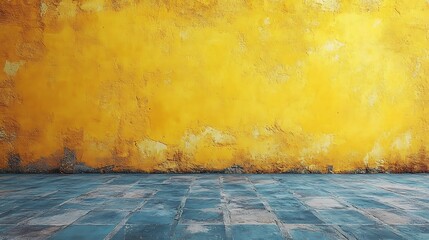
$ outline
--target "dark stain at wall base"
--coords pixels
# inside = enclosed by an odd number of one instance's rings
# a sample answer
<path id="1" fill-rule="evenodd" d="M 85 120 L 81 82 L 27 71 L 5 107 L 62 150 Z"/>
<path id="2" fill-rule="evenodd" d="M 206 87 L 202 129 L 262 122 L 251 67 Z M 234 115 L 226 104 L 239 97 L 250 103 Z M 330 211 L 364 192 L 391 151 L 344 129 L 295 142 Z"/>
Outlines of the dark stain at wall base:
<path id="1" fill-rule="evenodd" d="M 244 168 L 238 165 L 235 165 L 234 163 L 234 165 L 230 167 L 225 169 L 224 172 L 224 173 L 235 174 L 239 174 L 244 173 Z"/>
<path id="2" fill-rule="evenodd" d="M 8 171 L 13 173 L 17 173 L 21 171 L 21 159 L 19 154 L 15 153 L 11 153 L 8 158 L 8 166 L 9 170 Z"/>
<path id="3" fill-rule="evenodd" d="M 127 169 L 119 166 L 111 165 L 96 168 L 90 167 L 79 161 L 75 150 L 65 147 L 62 155 L 60 158 L 60 166 L 58 167 L 47 164 L 46 158 L 42 158 L 30 164 L 23 166 L 20 154 L 16 153 L 10 153 L 8 157 L 8 169 L 0 169 L 0 173 L 61 173 L 65 174 L 84 173 L 153 173 L 168 173 L 166 174 L 180 173 L 180 169 L 173 169 L 162 171 L 150 171 L 150 172 L 132 169 Z M 359 168 L 349 171 L 334 172 L 334 165 L 326 165 L 326 172 L 322 172 L 318 170 L 313 170 L 303 166 L 298 167 L 285 171 L 281 171 L 276 173 L 291 174 L 315 174 L 328 173 L 332 174 L 336 173 L 343 174 L 366 174 L 389 173 L 421 173 L 428 172 L 426 165 L 418 165 L 415 160 L 408 164 L 410 165 L 397 163 L 388 168 L 381 167 L 375 168 L 365 167 L 367 168 Z M 192 169 L 189 173 L 228 174 L 264 173 L 251 167 L 241 166 L 237 164 L 233 164 L 233 165 L 222 170 L 209 170 L 197 167 Z M 419 157 L 426 160 L 426 152 L 422 152 Z M 177 154 L 180 163 L 180 154 Z"/>
<path id="4" fill-rule="evenodd" d="M 66 174 L 74 173 L 76 162 L 76 155 L 74 151 L 68 148 L 64 148 L 64 155 L 62 160 L 61 161 L 59 171 L 62 173 L 68 173 Z"/>

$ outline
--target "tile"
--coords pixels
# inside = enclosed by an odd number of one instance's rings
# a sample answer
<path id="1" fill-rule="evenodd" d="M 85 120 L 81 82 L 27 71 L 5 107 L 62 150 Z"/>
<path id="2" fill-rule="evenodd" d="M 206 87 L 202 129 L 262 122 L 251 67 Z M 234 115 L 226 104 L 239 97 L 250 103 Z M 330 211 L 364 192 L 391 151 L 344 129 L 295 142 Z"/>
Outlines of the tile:
<path id="1" fill-rule="evenodd" d="M 114 235 L 112 239 L 224 239 L 232 234 L 235 240 L 241 237 L 261 239 L 282 238 L 281 232 L 275 224 L 277 218 L 283 230 L 288 232 L 293 239 L 341 239 L 333 224 L 340 225 L 348 237 L 361 239 L 374 238 L 399 239 L 403 237 L 411 239 L 428 239 L 429 203 L 429 175 L 421 174 L 329 175 L 297 175 L 279 174 L 253 175 L 196 174 L 190 175 L 168 174 L 155 174 L 27 175 L 0 175 L 0 239 L 45 239 L 53 235 L 61 235 L 57 239 L 70 239 L 81 239 L 72 235 L 88 232 L 92 239 L 103 239 L 117 223 L 123 219 L 129 211 L 138 210 L 130 215 L 127 223 Z M 225 232 L 223 212 L 219 209 L 226 204 L 231 229 Z M 187 197 L 183 210 L 179 219 L 177 213 L 185 196 Z M 264 203 L 268 203 L 273 212 L 266 210 Z M 96 227 L 97 231 L 90 231 L 84 227 Z M 173 223 L 178 223 L 175 229 L 171 229 Z M 246 233 L 240 236 L 237 232 Z M 221 189 L 225 194 L 221 196 Z"/>
<path id="2" fill-rule="evenodd" d="M 179 207 L 181 203 L 181 201 L 179 200 L 161 199 L 157 199 L 153 198 L 151 199 L 150 199 L 144 204 L 143 209 L 151 209 L 170 210 L 177 210 Z"/>
<path id="3" fill-rule="evenodd" d="M 154 197 L 158 198 L 169 199 L 178 199 L 183 198 L 186 194 L 187 191 L 185 190 L 165 190 L 163 191 L 159 191 L 155 193 Z M 170 189 L 174 189 L 173 187 Z"/>
<path id="4" fill-rule="evenodd" d="M 424 219 L 429 222 L 429 210 L 424 209 L 421 209 L 417 210 L 409 210 L 405 211 L 405 212 L 414 216 L 416 216 Z"/>
<path id="5" fill-rule="evenodd" d="M 155 191 L 139 189 L 132 189 L 125 191 L 121 198 L 146 198 L 150 197 L 155 194 Z"/>
<path id="6" fill-rule="evenodd" d="M 296 239 L 319 240 L 330 240 L 345 239 L 344 237 L 337 232 L 334 228 L 330 226 L 314 225 L 290 225 L 284 224 L 283 226 L 287 231 L 292 238 L 292 239 Z"/>
<path id="7" fill-rule="evenodd" d="M 129 240 L 140 239 L 161 240 L 168 240 L 172 239 L 171 234 L 171 225 L 161 224 L 133 224 L 131 225 L 126 225 L 119 230 L 113 237 L 112 240 Z"/>
<path id="8" fill-rule="evenodd" d="M 86 240 L 103 239 L 114 229 L 114 225 L 71 225 L 59 231 L 50 238 L 48 239 L 51 240 L 56 240 L 73 239 Z"/>
<path id="9" fill-rule="evenodd" d="M 51 226 L 31 225 L 20 225 L 13 227 L 4 232 L 0 230 L 0 232 L 5 238 L 6 239 L 30 239 L 34 240 L 41 239 L 39 240 L 46 239 L 60 229 L 60 227 L 58 226 Z"/>
<path id="10" fill-rule="evenodd" d="M 232 239 L 235 240 L 264 240 L 268 239 L 273 240 L 282 240 L 283 238 L 281 233 L 279 229 L 276 225 L 272 224 L 260 225 L 250 225 L 246 224 L 244 225 L 233 225 L 231 226 L 232 232 Z"/>
<path id="11" fill-rule="evenodd" d="M 232 224 L 261 224 L 274 223 L 275 221 L 275 215 L 267 210 L 255 209 L 231 209 L 230 211 L 229 209 L 231 221 Z"/>
<path id="12" fill-rule="evenodd" d="M 308 208 L 305 206 L 299 201 L 293 198 L 283 198 L 279 199 L 275 198 L 277 199 L 272 199 L 268 200 L 268 203 L 271 208 L 275 210 L 281 210 L 285 211 L 292 210 L 305 210 Z"/>
<path id="13" fill-rule="evenodd" d="M 227 208 L 230 209 L 258 209 L 265 210 L 265 206 L 260 199 L 242 199 L 236 200 L 238 199 L 227 200 Z"/>
<path id="14" fill-rule="evenodd" d="M 405 210 L 422 209 L 425 204 L 423 204 L 420 202 L 416 200 L 403 198 L 378 198 L 381 202 L 385 203 L 394 207 L 397 208 Z"/>
<path id="15" fill-rule="evenodd" d="M 393 207 L 382 203 L 374 199 L 366 198 L 345 198 L 344 200 L 346 201 L 352 205 L 357 208 L 364 209 L 393 209 Z"/>
<path id="16" fill-rule="evenodd" d="M 315 198 L 311 198 L 301 199 L 301 201 L 302 201 L 311 208 L 316 209 L 338 209 L 347 208 L 347 206 L 339 202 L 335 199 L 326 197 L 317 197 Z"/>
<path id="17" fill-rule="evenodd" d="M 128 218 L 127 224 L 172 224 L 176 215 L 176 211 L 162 210 L 140 210 L 142 211 L 137 211 L 131 214 L 129 220 Z"/>
<path id="18" fill-rule="evenodd" d="M 93 210 L 88 213 L 74 222 L 74 224 L 83 225 L 117 225 L 123 218 L 129 214 L 129 212 L 128 211 L 108 210 Z"/>
<path id="19" fill-rule="evenodd" d="M 411 239 L 420 240 L 425 240 L 429 239 L 429 225 L 398 225 L 393 227 L 403 234 Z"/>
<path id="20" fill-rule="evenodd" d="M 313 188 L 311 189 L 295 190 L 291 191 L 296 195 L 303 198 L 314 197 L 329 197 L 330 193 L 325 191 L 319 190 L 317 190 Z"/>
<path id="21" fill-rule="evenodd" d="M 397 225 L 418 224 L 425 224 L 429 223 L 429 222 L 422 218 L 415 216 L 412 215 L 406 212 L 398 210 L 368 210 L 369 213 L 373 216 L 385 223 L 391 225 Z"/>
<path id="22" fill-rule="evenodd" d="M 321 220 L 322 220 L 327 224 L 357 224 L 355 225 L 361 224 L 365 225 L 376 224 L 376 222 L 372 219 L 370 217 L 366 216 L 361 213 L 357 211 L 351 210 L 320 210 L 319 209 L 318 214 L 319 215 Z"/>
<path id="23" fill-rule="evenodd" d="M 198 240 L 202 239 L 209 240 L 221 240 L 226 239 L 225 226 L 223 225 L 202 225 L 196 224 L 184 225 L 180 224 L 176 226 L 176 228 L 173 239 L 182 240 Z"/>
<path id="24" fill-rule="evenodd" d="M 5 212 L 0 215 L 0 224 L 17 224 L 25 220 L 27 220 L 36 215 L 41 213 L 42 212 L 27 210 L 11 210 L 6 212 Z"/>
<path id="25" fill-rule="evenodd" d="M 34 218 L 32 218 L 26 223 L 29 225 L 52 225 L 57 226 L 68 225 L 72 223 L 89 212 L 88 210 L 51 210 L 41 215 Z"/>
<path id="26" fill-rule="evenodd" d="M 142 198 L 132 198 L 128 199 L 124 198 L 114 198 L 114 199 L 107 201 L 101 206 L 99 206 L 99 208 L 104 209 L 110 209 L 117 210 L 130 211 L 135 209 L 143 204 L 145 200 Z"/>
<path id="27" fill-rule="evenodd" d="M 234 198 L 258 198 L 257 194 L 256 192 L 252 190 L 248 191 L 244 191 L 234 190 L 232 191 L 224 191 L 226 197 L 231 199 Z"/>
<path id="28" fill-rule="evenodd" d="M 221 194 L 220 196 L 220 191 L 204 191 L 192 192 L 191 190 L 188 197 L 193 198 L 210 198 L 214 199 L 219 198 L 220 200 Z"/>
<path id="29" fill-rule="evenodd" d="M 186 201 L 184 208 L 187 209 L 201 209 L 212 208 L 210 209 L 220 208 L 221 204 L 220 198 L 216 199 L 210 199 L 192 198 L 188 198 Z"/>
<path id="30" fill-rule="evenodd" d="M 30 201 L 20 207 L 21 209 L 40 210 L 47 210 L 57 206 L 66 201 L 62 199 L 38 199 L 36 200 Z"/>
<path id="31" fill-rule="evenodd" d="M 386 226 L 380 225 L 343 225 L 339 227 L 345 232 L 345 233 L 354 237 L 360 240 L 371 240 L 375 239 L 392 240 L 399 240 L 406 239 L 401 236 L 397 234 L 391 229 L 387 228 Z"/>
<path id="32" fill-rule="evenodd" d="M 300 210 L 296 211 L 275 211 L 275 213 L 281 222 L 287 224 L 322 224 L 322 221 L 317 217 L 310 211 L 306 210 Z"/>
<path id="33" fill-rule="evenodd" d="M 214 209 L 192 210 L 188 209 L 184 209 L 180 219 L 180 223 L 193 224 L 193 223 L 210 224 L 218 224 L 223 223 L 223 215 L 222 211 Z"/>

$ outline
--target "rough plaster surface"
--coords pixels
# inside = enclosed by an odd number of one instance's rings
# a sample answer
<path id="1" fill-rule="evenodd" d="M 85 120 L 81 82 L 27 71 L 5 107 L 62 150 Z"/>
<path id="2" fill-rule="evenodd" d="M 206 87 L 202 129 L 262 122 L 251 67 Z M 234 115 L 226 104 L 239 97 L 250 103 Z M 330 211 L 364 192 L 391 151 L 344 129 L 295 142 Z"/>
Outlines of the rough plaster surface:
<path id="1" fill-rule="evenodd" d="M 240 172 L 363 172 L 419 172 L 428 170 L 429 116 L 428 108 L 429 94 L 429 4 L 427 0 L 405 1 L 364 0 L 351 2 L 336 0 L 269 1 L 207 0 L 184 1 L 92 0 L 56 0 L 30 1 L 0 1 L 0 120 L 0 170 L 17 172 L 47 172 L 51 171 L 78 172 L 140 171 L 157 172 L 190 172 L 213 171 Z"/>

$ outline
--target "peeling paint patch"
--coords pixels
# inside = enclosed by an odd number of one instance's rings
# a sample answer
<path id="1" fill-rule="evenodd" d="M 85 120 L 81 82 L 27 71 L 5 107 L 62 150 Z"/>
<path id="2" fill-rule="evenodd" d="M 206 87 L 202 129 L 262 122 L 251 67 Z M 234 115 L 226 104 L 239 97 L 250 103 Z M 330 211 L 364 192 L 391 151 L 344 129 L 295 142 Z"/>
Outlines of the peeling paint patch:
<path id="1" fill-rule="evenodd" d="M 48 9 L 48 5 L 44 2 L 41 2 L 40 7 L 40 16 L 43 17 L 46 13 Z"/>
<path id="2" fill-rule="evenodd" d="M 368 103 L 370 107 L 374 107 L 375 103 L 376 103 L 378 98 L 378 94 L 375 92 L 373 92 L 368 98 Z"/>
<path id="3" fill-rule="evenodd" d="M 77 11 L 77 7 L 75 2 L 71 0 L 62 0 L 58 7 L 58 11 L 62 19 L 74 18 L 76 15 Z"/>
<path id="4" fill-rule="evenodd" d="M 149 139 L 145 139 L 135 144 L 136 145 L 141 153 L 145 158 L 154 158 L 152 157 L 161 158 L 165 158 L 167 149 L 167 145 L 163 143 Z"/>
<path id="5" fill-rule="evenodd" d="M 339 49 L 345 45 L 345 44 L 337 40 L 332 40 L 327 42 L 326 42 L 324 46 L 323 47 L 324 50 L 330 52 L 339 50 Z"/>
<path id="6" fill-rule="evenodd" d="M 324 11 L 335 12 L 339 10 L 340 8 L 340 2 L 337 0 L 306 0 L 306 3 L 311 6 L 314 7 L 316 7 Z"/>
<path id="7" fill-rule="evenodd" d="M 411 132 L 408 132 L 395 139 L 391 147 L 392 147 L 392 149 L 402 150 L 407 149 L 411 146 L 412 136 Z"/>
<path id="8" fill-rule="evenodd" d="M 373 11 L 379 9 L 382 2 L 382 0 L 361 0 L 361 4 L 363 9 L 367 11 Z"/>
<path id="9" fill-rule="evenodd" d="M 330 147 L 334 140 L 334 136 L 331 134 L 326 134 L 324 135 L 323 135 L 314 139 L 311 144 L 308 148 L 303 149 L 302 154 L 304 156 L 308 156 L 314 154 L 328 153 Z"/>
<path id="10" fill-rule="evenodd" d="M 81 10 L 89 12 L 99 12 L 103 10 L 104 8 L 104 1 L 97 0 L 93 0 L 91 1 L 87 1 L 81 4 L 80 7 Z"/>
<path id="11" fill-rule="evenodd" d="M 268 77 L 271 82 L 279 83 L 283 83 L 287 81 L 289 78 L 289 76 L 284 66 L 282 65 L 277 65 L 268 73 Z"/>
<path id="12" fill-rule="evenodd" d="M 2 129 L 0 129 L 0 141 L 2 141 L 6 139 L 7 137 L 7 136 L 6 132 Z"/>
<path id="13" fill-rule="evenodd" d="M 25 61 L 11 62 L 7 60 L 6 61 L 3 69 L 5 73 L 6 73 L 8 77 L 12 77 L 16 75 L 20 67 L 25 64 Z"/>
<path id="14" fill-rule="evenodd" d="M 236 143 L 236 140 L 234 136 L 223 132 L 218 130 L 211 127 L 207 127 L 199 134 L 194 134 L 190 133 L 186 134 L 184 138 L 183 139 L 185 147 L 185 148 L 189 150 L 198 148 L 197 147 L 197 145 L 205 139 L 211 142 L 216 146 L 225 146 L 232 145 Z"/>
<path id="15" fill-rule="evenodd" d="M 209 127 L 207 127 L 204 132 L 203 135 L 210 135 L 212 138 L 213 142 L 217 145 L 230 145 L 235 144 L 236 139 L 235 138 L 235 137 L 229 134 L 225 133 L 222 132 L 216 129 Z"/>
<path id="16" fill-rule="evenodd" d="M 366 167 L 368 168 L 370 164 L 370 161 L 375 162 L 376 168 L 378 169 L 382 169 L 384 166 L 385 161 L 384 158 L 384 150 L 380 143 L 377 142 L 369 153 L 367 153 L 363 160 Z"/>

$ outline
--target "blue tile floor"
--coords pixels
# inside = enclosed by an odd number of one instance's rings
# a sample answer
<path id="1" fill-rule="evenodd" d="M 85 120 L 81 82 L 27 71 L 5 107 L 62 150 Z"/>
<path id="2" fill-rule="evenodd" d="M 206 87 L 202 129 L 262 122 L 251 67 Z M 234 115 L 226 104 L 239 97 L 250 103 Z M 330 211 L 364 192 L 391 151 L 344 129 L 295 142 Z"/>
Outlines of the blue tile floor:
<path id="1" fill-rule="evenodd" d="M 429 174 L 417 174 L 335 175 L 290 175 L 284 174 L 250 175 L 200 174 L 179 175 L 165 174 L 151 174 L 13 175 L 0 175 L 0 239 L 187 239 L 246 239 L 316 239 L 429 239 Z"/>

